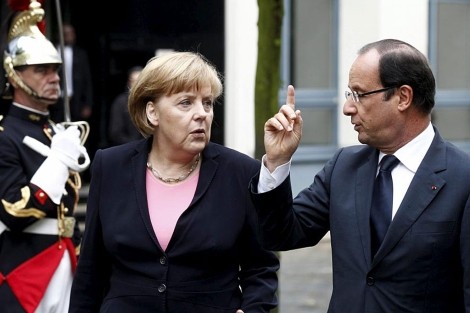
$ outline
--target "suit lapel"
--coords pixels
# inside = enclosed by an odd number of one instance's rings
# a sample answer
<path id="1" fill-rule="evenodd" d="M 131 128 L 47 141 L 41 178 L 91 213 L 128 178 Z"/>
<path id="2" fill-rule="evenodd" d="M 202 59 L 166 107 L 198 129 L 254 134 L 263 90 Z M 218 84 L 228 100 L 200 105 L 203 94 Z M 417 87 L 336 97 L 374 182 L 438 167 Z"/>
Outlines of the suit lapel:
<path id="1" fill-rule="evenodd" d="M 195 195 L 190 205 L 189 209 L 191 209 L 194 204 L 198 202 L 201 197 L 206 193 L 214 177 L 218 167 L 218 163 L 217 159 L 219 154 L 211 143 L 203 150 L 202 156 L 201 168 L 200 170 L 199 179 Z"/>
<path id="2" fill-rule="evenodd" d="M 150 147 L 152 140 L 152 136 L 146 140 L 143 140 L 140 144 L 136 146 L 135 154 L 131 157 L 131 163 L 133 175 L 132 175 L 134 190 L 135 197 L 138 208 L 140 215 L 148 233 L 152 239 L 152 240 L 161 250 L 161 247 L 155 234 L 150 218 L 147 200 L 146 183 L 146 164 Z"/>
<path id="3" fill-rule="evenodd" d="M 373 151 L 366 162 L 362 166 L 358 168 L 356 179 L 355 203 L 357 218 L 358 216 L 358 226 L 360 234 L 364 256 L 367 264 L 371 264 L 371 257 L 370 212 L 372 194 L 376 171 L 377 170 L 378 156 L 377 150 L 371 150 Z"/>
<path id="4" fill-rule="evenodd" d="M 374 259 L 372 266 L 376 264 L 398 243 L 432 201 L 435 198 L 446 182 L 439 176 L 436 173 L 446 169 L 446 161 L 445 144 L 437 131 L 433 142 L 425 157 L 419 167 L 392 222 L 383 242 Z"/>

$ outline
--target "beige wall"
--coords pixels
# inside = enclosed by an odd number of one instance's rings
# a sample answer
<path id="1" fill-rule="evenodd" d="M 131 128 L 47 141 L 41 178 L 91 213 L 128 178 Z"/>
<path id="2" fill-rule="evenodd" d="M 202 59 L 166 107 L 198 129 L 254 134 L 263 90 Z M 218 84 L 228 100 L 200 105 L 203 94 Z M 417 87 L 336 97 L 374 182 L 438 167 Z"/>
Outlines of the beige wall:
<path id="1" fill-rule="evenodd" d="M 225 25 L 226 29 L 225 40 L 225 77 L 224 81 L 225 103 L 225 110 L 224 114 L 225 124 L 225 145 L 254 157 L 255 147 L 254 118 L 254 91 L 256 71 L 257 55 L 257 45 L 258 31 L 257 27 L 258 13 L 257 0 L 225 0 Z"/>

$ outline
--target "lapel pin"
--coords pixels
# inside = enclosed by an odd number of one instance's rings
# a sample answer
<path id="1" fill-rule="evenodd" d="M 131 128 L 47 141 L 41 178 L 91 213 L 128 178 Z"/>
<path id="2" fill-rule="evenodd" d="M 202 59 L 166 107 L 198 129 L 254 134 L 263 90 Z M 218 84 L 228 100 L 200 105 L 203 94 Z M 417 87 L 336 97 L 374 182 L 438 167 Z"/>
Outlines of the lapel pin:
<path id="1" fill-rule="evenodd" d="M 437 190 L 437 186 L 434 185 L 430 188 L 433 190 Z"/>

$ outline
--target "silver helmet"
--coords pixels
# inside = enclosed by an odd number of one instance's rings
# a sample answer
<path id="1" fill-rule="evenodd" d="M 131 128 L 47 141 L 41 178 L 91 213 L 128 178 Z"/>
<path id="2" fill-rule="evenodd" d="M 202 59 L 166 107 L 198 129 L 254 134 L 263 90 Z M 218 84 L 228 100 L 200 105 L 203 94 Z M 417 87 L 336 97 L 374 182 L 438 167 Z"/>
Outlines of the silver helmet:
<path id="1" fill-rule="evenodd" d="M 4 55 L 4 62 L 5 70 L 8 72 L 11 67 L 15 68 L 16 67 L 26 65 L 49 64 L 62 64 L 61 58 L 57 50 L 51 42 L 44 37 L 40 37 L 27 35 L 14 38 L 9 42 Z"/>

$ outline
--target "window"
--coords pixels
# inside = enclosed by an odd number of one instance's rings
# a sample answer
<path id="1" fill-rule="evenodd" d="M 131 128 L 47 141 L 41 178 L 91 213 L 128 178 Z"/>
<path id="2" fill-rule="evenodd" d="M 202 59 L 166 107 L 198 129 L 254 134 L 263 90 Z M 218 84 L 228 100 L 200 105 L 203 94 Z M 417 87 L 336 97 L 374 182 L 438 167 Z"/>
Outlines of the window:
<path id="1" fill-rule="evenodd" d="M 285 100 L 285 92 L 288 84 L 293 84 L 296 89 L 296 106 L 302 110 L 304 125 L 302 141 L 297 154 L 301 156 L 303 151 L 308 158 L 323 156 L 317 152 L 336 149 L 337 143 L 337 62 L 338 50 L 337 46 L 338 38 L 338 15 L 338 0 L 284 0 L 284 13 L 282 55 L 281 69 L 282 85 L 279 100 L 282 105 Z M 314 154 L 310 153 L 313 148 Z"/>

